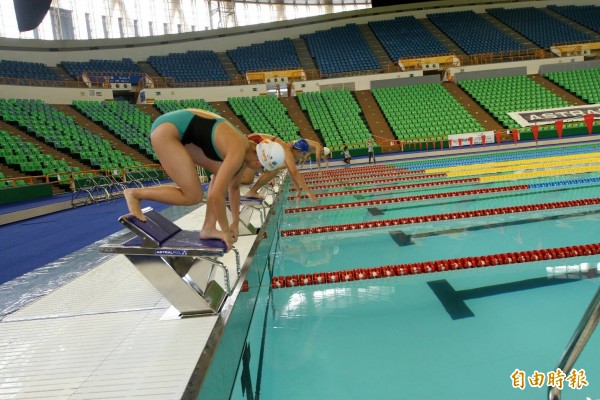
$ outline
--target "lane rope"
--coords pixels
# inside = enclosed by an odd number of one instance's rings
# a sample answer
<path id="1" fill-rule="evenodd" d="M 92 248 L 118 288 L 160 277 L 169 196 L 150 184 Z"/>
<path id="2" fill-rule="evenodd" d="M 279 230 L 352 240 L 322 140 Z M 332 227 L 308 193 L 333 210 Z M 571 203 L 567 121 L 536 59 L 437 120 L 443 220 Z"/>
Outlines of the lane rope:
<path id="1" fill-rule="evenodd" d="M 330 284 L 359 280 L 377 279 L 398 276 L 416 275 L 420 274 L 485 267 L 506 265 L 510 264 L 569 258 L 600 254 L 600 243 L 515 252 L 501 253 L 489 255 L 438 260 L 406 264 L 389 265 L 367 268 L 358 268 L 335 271 L 272 277 L 271 284 L 273 289 L 311 285 Z M 597 276 L 596 270 L 592 269 L 588 273 Z"/>

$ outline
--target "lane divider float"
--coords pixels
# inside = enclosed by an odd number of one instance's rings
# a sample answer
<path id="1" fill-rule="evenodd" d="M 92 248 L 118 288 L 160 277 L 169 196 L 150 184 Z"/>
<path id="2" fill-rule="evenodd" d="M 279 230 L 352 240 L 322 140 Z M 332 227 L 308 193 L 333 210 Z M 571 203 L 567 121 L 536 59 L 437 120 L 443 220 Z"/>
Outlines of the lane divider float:
<path id="1" fill-rule="evenodd" d="M 418 195 L 393 198 L 361 201 L 335 204 L 322 205 L 291 208 L 285 209 L 285 213 L 294 213 L 315 211 L 359 207 L 397 203 L 412 201 L 436 199 L 492 193 L 518 191 L 528 190 L 530 185 L 514 185 L 494 188 L 474 189 L 470 190 Z M 376 188 L 368 191 L 358 190 L 330 193 L 316 194 L 316 197 L 327 197 L 376 192 L 391 190 L 397 190 L 404 189 L 408 187 L 425 187 L 420 185 L 428 185 L 428 182 L 415 185 L 405 185 L 381 188 Z M 295 197 L 289 197 L 290 201 Z M 303 198 L 308 196 L 300 196 Z"/>
<path id="2" fill-rule="evenodd" d="M 321 226 L 317 227 L 283 230 L 279 233 L 283 237 L 336 232 L 351 231 L 384 227 L 430 222 L 443 221 L 487 216 L 517 213 L 546 210 L 561 208 L 568 208 L 600 204 L 600 198 L 590 198 L 587 199 L 527 205 L 506 207 L 440 214 L 414 217 L 407 217 L 392 219 L 336 225 Z"/>
<path id="3" fill-rule="evenodd" d="M 276 289 L 281 288 L 325 284 L 330 284 L 360 280 L 377 279 L 398 276 L 416 275 L 420 274 L 504 265 L 539 261 L 544 260 L 551 260 L 594 255 L 600 254 L 600 243 L 516 252 L 502 253 L 483 256 L 466 257 L 405 264 L 388 265 L 368 268 L 358 268 L 336 271 L 322 272 L 284 276 L 274 276 L 271 280 L 271 288 Z M 597 271 L 593 269 L 589 272 Z"/>

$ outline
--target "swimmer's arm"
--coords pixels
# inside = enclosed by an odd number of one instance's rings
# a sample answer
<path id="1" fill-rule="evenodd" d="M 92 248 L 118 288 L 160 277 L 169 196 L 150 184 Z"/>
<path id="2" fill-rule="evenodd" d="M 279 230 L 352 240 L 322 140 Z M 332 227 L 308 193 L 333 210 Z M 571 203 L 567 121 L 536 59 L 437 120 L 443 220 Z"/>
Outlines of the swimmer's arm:
<path id="1" fill-rule="evenodd" d="M 320 170 L 321 167 L 321 159 L 323 155 L 323 149 L 321 145 L 317 144 L 315 146 L 315 157 L 317 165 Z"/>
<path id="2" fill-rule="evenodd" d="M 230 225 L 230 230 L 233 232 L 234 240 L 237 240 L 238 231 L 237 227 L 238 227 L 240 221 L 239 217 L 240 213 L 240 185 L 243 172 L 245 168 L 242 168 L 234 177 L 230 184 L 228 189 L 229 197 L 229 203 L 232 216 L 232 221 Z"/>
<path id="3" fill-rule="evenodd" d="M 291 176 L 292 180 L 296 187 L 299 195 L 301 190 L 304 190 L 312 201 L 316 204 L 317 200 L 316 197 L 309 188 L 302 176 L 297 169 L 295 164 L 295 160 L 292 152 L 287 147 L 285 153 L 286 154 L 285 161 L 286 166 Z"/>
<path id="4" fill-rule="evenodd" d="M 226 212 L 225 194 L 234 178 L 239 171 L 244 162 L 245 150 L 243 145 L 240 146 L 232 145 L 221 164 L 213 182 L 212 192 L 207 201 L 207 209 L 212 210 L 223 233 L 229 234 L 230 230 Z M 239 207 L 239 189 L 238 191 L 237 203 Z M 235 199 L 230 199 L 231 202 L 235 202 Z"/>
<path id="5" fill-rule="evenodd" d="M 267 184 L 278 174 L 279 170 L 275 170 L 273 171 L 267 171 L 261 174 L 254 185 L 252 187 L 249 192 L 252 194 L 258 194 L 259 190 L 264 186 Z"/>

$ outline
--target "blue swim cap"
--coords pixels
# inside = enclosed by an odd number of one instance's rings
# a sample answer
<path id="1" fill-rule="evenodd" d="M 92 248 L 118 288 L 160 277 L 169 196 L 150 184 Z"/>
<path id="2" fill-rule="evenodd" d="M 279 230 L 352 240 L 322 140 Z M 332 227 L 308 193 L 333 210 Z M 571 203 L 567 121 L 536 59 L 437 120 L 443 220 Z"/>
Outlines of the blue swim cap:
<path id="1" fill-rule="evenodd" d="M 292 144 L 292 148 L 298 150 L 302 152 L 308 152 L 309 150 L 309 146 L 308 142 L 304 139 L 299 139 Z"/>

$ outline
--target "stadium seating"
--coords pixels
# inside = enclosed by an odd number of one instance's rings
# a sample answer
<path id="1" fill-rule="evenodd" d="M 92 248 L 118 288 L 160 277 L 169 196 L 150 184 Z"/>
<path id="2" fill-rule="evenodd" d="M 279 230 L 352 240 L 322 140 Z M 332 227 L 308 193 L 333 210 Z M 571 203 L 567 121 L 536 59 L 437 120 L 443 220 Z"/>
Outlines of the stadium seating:
<path id="1" fill-rule="evenodd" d="M 183 100 L 155 100 L 154 105 L 162 114 L 177 110 L 182 109 L 192 108 L 206 110 L 214 113 L 219 115 L 219 113 L 213 106 L 202 99 L 187 99 Z"/>
<path id="2" fill-rule="evenodd" d="M 73 104 L 77 109 L 91 120 L 102 125 L 124 142 L 133 147 L 138 149 L 143 153 L 154 160 L 158 160 L 152 147 L 150 144 L 149 137 L 152 122 L 150 116 L 144 113 L 130 103 L 123 101 L 104 102 L 92 101 L 74 101 Z"/>
<path id="3" fill-rule="evenodd" d="M 287 110 L 277 97 L 271 96 L 263 96 L 259 97 L 236 97 L 227 99 L 232 109 L 238 116 L 242 117 L 253 132 L 264 133 L 270 134 L 278 137 L 287 142 L 300 138 L 298 127 L 293 122 L 287 114 Z"/>
<path id="4" fill-rule="evenodd" d="M 575 5 L 561 6 L 551 5 L 547 8 L 558 13 L 600 34 L 600 7 L 595 5 L 591 5 L 573 6 Z"/>
<path id="5" fill-rule="evenodd" d="M 68 73 L 75 79 L 80 79 L 83 73 L 88 73 L 90 77 L 97 76 L 112 76 L 122 74 L 130 75 L 131 80 L 131 84 L 136 85 L 139 79 L 143 76 L 143 72 L 139 68 L 137 64 L 128 58 L 124 58 L 121 60 L 91 60 L 87 62 L 82 62 L 66 61 L 61 64 Z"/>
<path id="6" fill-rule="evenodd" d="M 462 11 L 458 12 L 448 12 L 444 13 L 428 14 L 428 19 L 447 35 L 467 54 L 488 53 L 488 52 L 497 53 L 525 49 L 522 45 L 509 36 L 504 33 L 491 23 L 479 15 L 472 11 Z"/>
<path id="7" fill-rule="evenodd" d="M 79 171 L 78 167 L 69 165 L 64 159 L 58 160 L 53 155 L 43 153 L 34 143 L 24 141 L 17 136 L 12 135 L 6 131 L 0 130 L 0 157 L 6 165 L 16 168 L 26 175 L 57 175 L 62 173 L 66 174 Z"/>
<path id="8" fill-rule="evenodd" d="M 280 70 L 297 69 L 301 68 L 301 64 L 296 53 L 292 40 L 286 39 L 274 41 L 269 41 L 259 44 L 253 44 L 249 46 L 240 47 L 226 52 L 240 73 L 244 74 L 249 71 L 265 71 Z"/>
<path id="9" fill-rule="evenodd" d="M 51 69 L 44 64 L 39 63 L 4 60 L 0 60 L 0 77 L 5 77 L 25 79 L 46 80 L 61 80 L 61 78 Z"/>
<path id="10" fill-rule="evenodd" d="M 215 52 L 206 50 L 207 51 L 189 51 L 185 53 L 171 53 L 165 56 L 149 56 L 148 62 L 161 76 L 174 78 L 177 83 L 186 83 L 186 86 L 193 86 L 192 82 L 227 81 L 230 79 Z"/>
<path id="11" fill-rule="evenodd" d="M 511 129 L 521 127 L 506 113 L 511 112 L 552 108 L 570 106 L 571 104 L 542 86 L 527 76 L 511 76 L 460 81 L 459 85 L 486 110 L 505 127 Z"/>
<path id="12" fill-rule="evenodd" d="M 391 60 L 396 61 L 401 58 L 411 58 L 419 56 L 430 55 L 445 54 L 449 51 L 413 16 L 404 16 L 389 20 L 377 21 L 369 22 L 369 26 L 385 49 Z"/>
<path id="13" fill-rule="evenodd" d="M 524 36 L 542 48 L 547 49 L 557 44 L 578 43 L 590 41 L 592 37 L 564 23 L 558 19 L 537 8 L 531 7 L 513 8 L 512 9 L 496 8 L 486 9 L 488 13 Z"/>
<path id="14" fill-rule="evenodd" d="M 448 135 L 464 133 L 480 132 L 484 129 L 441 84 L 437 83 L 374 89 L 373 94 L 394 133 L 400 140 L 413 141 L 421 141 L 427 139 L 446 140 Z"/>
<path id="15" fill-rule="evenodd" d="M 14 99 L 0 100 L 0 115 L 5 122 L 17 124 L 23 130 L 59 150 L 68 152 L 94 168 L 103 169 L 111 169 L 140 164 L 135 161 L 120 151 L 113 148 L 110 142 L 98 136 L 76 124 L 71 116 L 65 114 L 40 100 L 32 100 Z"/>
<path id="16" fill-rule="evenodd" d="M 573 94 L 591 104 L 596 104 L 600 103 L 600 92 L 599 88 L 600 76 L 600 68 L 591 69 L 554 72 L 545 74 L 544 77 L 545 77 Z"/>
<path id="17" fill-rule="evenodd" d="M 308 92 L 298 94 L 298 100 L 302 110 L 307 113 L 315 131 L 321 135 L 324 144 L 334 150 L 339 150 L 345 145 L 352 149 L 360 149 L 365 148 L 367 140 L 372 139 L 370 132 L 363 119 L 360 107 L 350 91 L 342 89 L 319 92 Z"/>
<path id="18" fill-rule="evenodd" d="M 351 24 L 322 31 L 317 31 L 311 34 L 301 35 L 306 42 L 310 53 L 314 59 L 317 66 L 323 75 L 333 74 L 345 72 L 380 70 L 381 66 L 375 57 L 364 37 L 358 28 L 355 24 Z"/>

